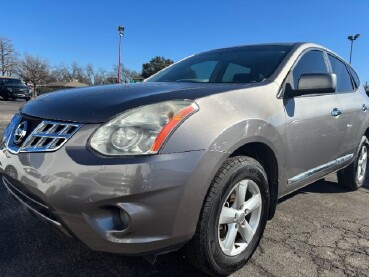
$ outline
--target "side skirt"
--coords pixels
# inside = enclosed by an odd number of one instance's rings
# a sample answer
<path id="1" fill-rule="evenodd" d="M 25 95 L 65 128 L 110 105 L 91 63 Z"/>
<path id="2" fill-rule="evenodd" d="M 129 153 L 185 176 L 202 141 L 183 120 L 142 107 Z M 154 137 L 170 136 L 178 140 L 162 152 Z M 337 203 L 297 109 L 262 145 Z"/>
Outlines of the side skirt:
<path id="1" fill-rule="evenodd" d="M 354 154 L 349 154 L 344 156 L 343 156 L 325 164 L 319 166 L 297 175 L 289 179 L 288 178 L 287 184 L 288 186 L 293 185 L 297 183 L 299 183 L 316 175 L 323 172 L 324 171 L 328 171 L 332 169 L 336 168 L 345 163 L 353 158 Z"/>

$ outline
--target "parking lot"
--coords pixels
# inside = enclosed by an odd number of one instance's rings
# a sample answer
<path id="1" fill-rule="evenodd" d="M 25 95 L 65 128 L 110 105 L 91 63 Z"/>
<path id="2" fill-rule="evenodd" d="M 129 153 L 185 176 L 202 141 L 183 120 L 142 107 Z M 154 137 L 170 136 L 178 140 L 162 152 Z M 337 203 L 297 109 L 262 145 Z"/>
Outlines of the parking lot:
<path id="1" fill-rule="evenodd" d="M 248 264 L 231 276 L 369 276 L 369 187 L 368 183 L 361 189 L 355 192 L 349 192 L 336 186 L 335 176 L 331 175 L 326 180 L 317 182 L 281 200 L 274 218 L 268 224 L 259 249 Z M 93 252 L 80 243 L 54 232 L 46 225 L 25 212 L 21 206 L 7 194 L 4 188 L 0 186 L 0 276 L 7 276 L 156 276 L 203 276 L 198 271 L 190 266 L 182 256 L 180 252 L 167 254 L 159 257 L 153 267 L 141 257 L 126 257 L 113 254 Z M 0 137 L 2 137 L 6 123 L 25 101 L 8 102 L 0 101 Z"/>

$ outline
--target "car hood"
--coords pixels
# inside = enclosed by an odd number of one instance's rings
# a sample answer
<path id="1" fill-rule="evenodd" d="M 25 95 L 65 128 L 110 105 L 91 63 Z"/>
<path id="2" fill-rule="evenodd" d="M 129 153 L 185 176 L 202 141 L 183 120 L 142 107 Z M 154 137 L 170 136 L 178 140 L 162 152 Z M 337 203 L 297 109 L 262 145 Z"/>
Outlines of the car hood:
<path id="1" fill-rule="evenodd" d="M 39 97 L 26 104 L 21 110 L 21 112 L 30 116 L 47 119 L 85 123 L 99 123 L 104 122 L 116 115 L 130 109 L 144 105 L 170 100 L 179 99 L 189 99 L 193 100 L 213 94 L 242 88 L 249 85 L 240 84 L 178 83 L 166 83 L 146 82 L 148 83 L 96 86 L 83 88 L 64 90 L 47 94 Z"/>

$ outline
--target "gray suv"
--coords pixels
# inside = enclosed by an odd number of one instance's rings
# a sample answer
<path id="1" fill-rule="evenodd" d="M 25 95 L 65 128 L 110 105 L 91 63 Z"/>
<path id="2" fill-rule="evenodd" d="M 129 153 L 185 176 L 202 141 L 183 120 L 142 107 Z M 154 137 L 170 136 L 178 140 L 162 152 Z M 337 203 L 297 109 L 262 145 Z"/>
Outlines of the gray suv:
<path id="1" fill-rule="evenodd" d="M 292 43 L 243 46 L 216 50 L 191 56 L 165 69 L 140 84 L 100 86 L 56 92 L 41 96 L 25 105 L 14 117 L 7 128 L 0 147 L 0 180 L 10 193 L 31 212 L 69 236 L 75 237 L 94 250 L 144 256 L 153 261 L 157 255 L 182 248 L 188 260 L 201 270 L 212 275 L 226 275 L 242 267 L 257 248 L 267 222 L 274 215 L 278 199 L 337 170 L 339 184 L 350 190 L 357 190 L 365 181 L 368 150 L 368 98 L 353 68 L 332 51 L 318 45 L 307 43 Z"/>

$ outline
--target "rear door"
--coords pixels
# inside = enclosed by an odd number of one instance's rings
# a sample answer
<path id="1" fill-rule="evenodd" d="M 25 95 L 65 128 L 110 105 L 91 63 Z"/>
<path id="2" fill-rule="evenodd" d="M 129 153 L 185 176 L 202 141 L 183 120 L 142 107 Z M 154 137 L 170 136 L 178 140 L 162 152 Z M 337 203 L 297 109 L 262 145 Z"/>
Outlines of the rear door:
<path id="1" fill-rule="evenodd" d="M 328 164 L 333 161 L 338 157 L 337 150 L 340 144 L 340 138 L 339 134 L 340 130 L 340 116 L 333 116 L 331 112 L 340 108 L 340 102 L 336 93 L 322 93 L 311 95 L 305 95 L 286 98 L 284 103 L 286 114 L 287 123 L 286 138 L 286 173 L 289 185 L 286 192 L 294 190 L 297 186 L 306 184 L 323 170 L 329 170 Z M 292 89 L 296 89 L 299 79 L 302 74 L 317 73 L 328 73 L 328 65 L 324 53 L 319 50 L 310 50 L 302 55 L 295 64 L 285 82 L 286 90 L 289 85 Z"/>
<path id="2" fill-rule="evenodd" d="M 340 132 L 341 142 L 338 150 L 341 156 L 352 154 L 354 154 L 360 144 L 361 138 L 365 131 L 364 128 L 368 115 L 367 106 L 367 100 L 363 97 L 367 97 L 360 90 L 359 79 L 354 71 L 347 65 L 337 57 L 332 54 L 328 54 L 328 59 L 330 63 L 331 71 L 337 75 L 337 92 L 342 110 L 340 125 L 341 123 Z"/>

